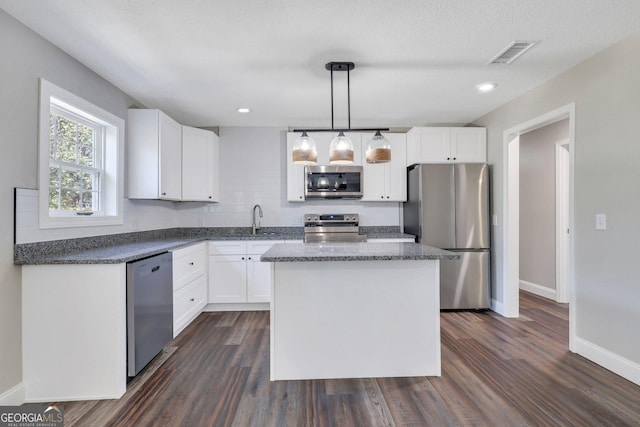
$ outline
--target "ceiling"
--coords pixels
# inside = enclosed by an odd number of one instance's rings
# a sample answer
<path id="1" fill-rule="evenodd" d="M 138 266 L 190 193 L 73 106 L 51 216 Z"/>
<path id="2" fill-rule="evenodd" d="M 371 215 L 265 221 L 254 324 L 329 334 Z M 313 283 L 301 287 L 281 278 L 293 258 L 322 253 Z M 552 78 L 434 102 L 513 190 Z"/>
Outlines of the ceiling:
<path id="1" fill-rule="evenodd" d="M 353 61 L 356 67 L 351 73 L 351 127 L 400 127 L 443 123 L 466 124 L 640 30 L 640 1 L 631 0 L 265 0 L 0 0 L 0 7 L 149 108 L 159 108 L 184 124 L 195 126 L 264 126 L 331 127 L 330 75 L 323 65 L 330 61 Z M 484 65 L 514 40 L 532 40 L 539 43 L 510 65 Z M 334 73 L 336 127 L 346 127 L 346 72 Z M 487 80 L 499 84 L 494 92 L 479 95 L 474 86 Z M 236 112 L 237 107 L 250 107 L 248 115 Z"/>

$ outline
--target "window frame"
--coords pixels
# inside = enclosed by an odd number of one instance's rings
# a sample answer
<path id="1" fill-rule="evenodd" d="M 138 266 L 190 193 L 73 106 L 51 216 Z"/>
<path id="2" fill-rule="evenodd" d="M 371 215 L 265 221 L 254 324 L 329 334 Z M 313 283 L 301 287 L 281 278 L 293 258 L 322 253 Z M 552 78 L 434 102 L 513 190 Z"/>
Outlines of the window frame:
<path id="1" fill-rule="evenodd" d="M 123 214 L 124 137 L 125 121 L 95 105 L 43 79 L 40 79 L 38 178 L 39 188 L 39 229 L 52 228 L 85 227 L 108 225 L 120 225 L 124 223 Z M 52 110 L 60 111 L 74 121 L 87 121 L 103 128 L 102 137 L 101 167 L 92 169 L 101 169 L 99 184 L 100 199 L 98 203 L 98 210 L 89 215 L 68 211 L 49 211 L 50 165 L 50 140 L 49 115 Z M 65 162 L 66 165 L 73 165 Z"/>

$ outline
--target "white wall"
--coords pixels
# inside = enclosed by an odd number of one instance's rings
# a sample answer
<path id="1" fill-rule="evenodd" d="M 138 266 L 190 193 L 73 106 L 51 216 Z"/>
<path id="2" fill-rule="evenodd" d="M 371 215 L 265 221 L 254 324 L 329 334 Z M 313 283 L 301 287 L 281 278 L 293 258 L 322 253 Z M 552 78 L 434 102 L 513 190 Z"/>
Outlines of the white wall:
<path id="1" fill-rule="evenodd" d="M 556 235 L 556 227 L 555 154 L 556 142 L 569 139 L 569 120 L 566 119 L 522 135 L 519 142 L 520 164 L 520 175 L 519 179 L 520 189 L 520 279 L 532 284 L 554 290 L 556 289 Z"/>
<path id="2" fill-rule="evenodd" d="M 576 333 L 583 355 L 589 347 L 594 353 L 624 358 L 640 382 L 640 343 L 636 328 L 640 321 L 640 289 L 637 270 L 638 242 L 640 235 L 640 169 L 638 165 L 640 154 L 638 123 L 640 103 L 640 33 L 615 45 L 533 90 L 473 122 L 488 129 L 488 161 L 493 164 L 493 212 L 503 219 L 503 131 L 575 101 L 575 159 L 574 278 Z M 494 297 L 499 301 L 504 301 L 502 266 L 504 228 L 502 220 L 493 230 L 494 255 L 498 261 Z M 595 213 L 607 213 L 607 231 L 595 231 Z"/>

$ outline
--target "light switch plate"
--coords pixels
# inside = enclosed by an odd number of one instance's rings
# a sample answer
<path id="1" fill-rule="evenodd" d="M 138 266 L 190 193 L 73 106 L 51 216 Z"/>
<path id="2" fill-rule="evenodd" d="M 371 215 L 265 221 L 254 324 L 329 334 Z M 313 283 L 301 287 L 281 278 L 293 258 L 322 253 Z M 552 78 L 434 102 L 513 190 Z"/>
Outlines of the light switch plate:
<path id="1" fill-rule="evenodd" d="M 499 215 L 495 214 L 493 215 L 492 216 L 492 226 L 497 226 L 498 224 L 498 216 Z"/>
<path id="2" fill-rule="evenodd" d="M 606 230 L 606 214 L 596 214 L 596 230 Z"/>

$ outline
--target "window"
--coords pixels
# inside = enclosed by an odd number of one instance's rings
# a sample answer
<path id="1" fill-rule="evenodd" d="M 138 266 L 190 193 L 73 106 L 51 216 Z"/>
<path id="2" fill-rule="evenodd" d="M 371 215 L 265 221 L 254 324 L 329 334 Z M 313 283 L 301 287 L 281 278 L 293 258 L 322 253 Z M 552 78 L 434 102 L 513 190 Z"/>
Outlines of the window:
<path id="1" fill-rule="evenodd" d="M 124 121 L 94 105 L 46 81 L 41 79 L 40 93 L 39 203 L 40 228 L 70 227 L 99 225 L 122 224 L 122 164 Z"/>

